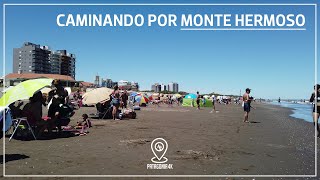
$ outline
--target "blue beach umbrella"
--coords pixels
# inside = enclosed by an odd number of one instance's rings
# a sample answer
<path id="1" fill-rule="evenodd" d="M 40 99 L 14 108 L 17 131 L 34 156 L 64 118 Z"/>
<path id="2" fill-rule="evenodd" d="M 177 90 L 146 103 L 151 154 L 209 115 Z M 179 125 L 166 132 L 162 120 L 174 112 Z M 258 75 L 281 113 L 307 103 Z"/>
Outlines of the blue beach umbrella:
<path id="1" fill-rule="evenodd" d="M 131 91 L 130 96 L 134 97 L 138 95 L 138 93 L 136 92 L 132 92 Z"/>

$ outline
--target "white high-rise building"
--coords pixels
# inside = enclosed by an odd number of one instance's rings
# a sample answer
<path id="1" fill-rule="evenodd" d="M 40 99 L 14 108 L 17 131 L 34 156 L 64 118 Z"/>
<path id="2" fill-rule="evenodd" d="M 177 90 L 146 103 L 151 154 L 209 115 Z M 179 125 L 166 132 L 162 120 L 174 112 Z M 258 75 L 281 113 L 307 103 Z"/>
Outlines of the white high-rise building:
<path id="1" fill-rule="evenodd" d="M 167 91 L 167 86 L 163 84 L 161 84 L 161 90 L 163 91 Z"/>

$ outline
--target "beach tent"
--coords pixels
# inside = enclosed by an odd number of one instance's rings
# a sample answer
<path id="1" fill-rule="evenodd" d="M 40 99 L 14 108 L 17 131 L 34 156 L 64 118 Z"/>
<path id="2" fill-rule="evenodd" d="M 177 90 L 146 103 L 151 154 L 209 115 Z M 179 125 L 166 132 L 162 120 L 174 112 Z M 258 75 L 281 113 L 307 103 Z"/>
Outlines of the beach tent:
<path id="1" fill-rule="evenodd" d="M 195 94 L 187 94 L 185 97 L 185 99 L 196 99 L 197 97 L 197 95 Z"/>
<path id="2" fill-rule="evenodd" d="M 197 106 L 196 101 L 197 95 L 195 94 L 188 94 L 188 96 L 187 94 L 183 100 L 182 105 L 182 106 L 191 107 L 195 107 Z M 213 105 L 212 106 L 212 101 L 211 101 L 208 99 L 207 98 L 205 104 L 203 104 L 203 100 L 201 98 L 200 100 L 200 106 L 203 107 L 212 107 Z"/>
<path id="3" fill-rule="evenodd" d="M 182 106 L 189 107 L 195 107 L 197 106 L 196 101 L 196 99 L 188 99 L 184 98 L 182 104 Z M 200 100 L 200 107 L 212 107 L 213 105 L 212 106 L 212 101 L 210 99 L 206 99 L 205 104 L 203 104 L 203 100 L 201 98 Z"/>
<path id="4" fill-rule="evenodd" d="M 184 97 L 186 98 L 183 98 L 182 106 L 191 107 L 195 107 L 196 105 L 196 101 L 197 95 L 195 94 L 188 94 Z"/>

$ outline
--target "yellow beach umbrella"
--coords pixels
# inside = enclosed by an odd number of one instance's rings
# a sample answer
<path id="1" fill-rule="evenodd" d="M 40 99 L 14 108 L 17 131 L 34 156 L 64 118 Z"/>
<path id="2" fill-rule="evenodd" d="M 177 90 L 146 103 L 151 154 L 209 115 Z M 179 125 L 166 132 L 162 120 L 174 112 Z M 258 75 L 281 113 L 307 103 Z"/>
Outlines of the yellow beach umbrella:
<path id="1" fill-rule="evenodd" d="M 34 93 L 45 87 L 50 86 L 51 86 L 53 79 L 41 78 L 37 79 L 28 80 L 23 82 L 22 82 L 6 91 L 2 97 L 0 99 L 0 106 L 7 106 L 16 101 L 20 100 L 24 100 L 28 99 L 33 96 Z"/>

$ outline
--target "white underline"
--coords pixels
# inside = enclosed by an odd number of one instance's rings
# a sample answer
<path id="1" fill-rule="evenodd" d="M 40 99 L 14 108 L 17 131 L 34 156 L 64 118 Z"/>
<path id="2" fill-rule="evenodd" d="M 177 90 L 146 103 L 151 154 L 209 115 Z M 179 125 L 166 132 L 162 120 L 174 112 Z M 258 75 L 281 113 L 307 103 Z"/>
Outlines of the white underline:
<path id="1" fill-rule="evenodd" d="M 209 6 L 235 6 L 233 5 L 242 6 L 316 6 L 316 4 L 312 3 L 278 3 L 280 4 L 275 3 L 271 4 L 261 3 L 247 3 L 249 4 L 243 3 L 224 3 L 220 4 L 216 3 L 199 3 L 201 4 L 195 3 L 151 3 L 126 3 L 122 4 L 116 3 L 64 3 L 32 3 L 28 4 L 24 3 L 5 3 L 4 6 L 55 6 L 102 6 L 100 5 L 107 6 Z"/>
<path id="2" fill-rule="evenodd" d="M 304 31 L 307 29 L 305 28 L 182 28 L 179 30 L 186 31 Z"/>

